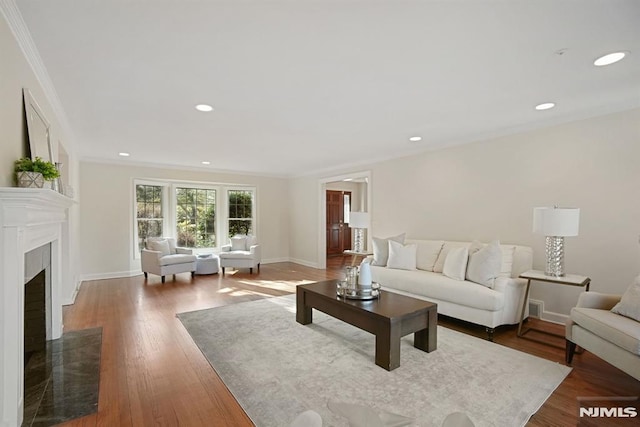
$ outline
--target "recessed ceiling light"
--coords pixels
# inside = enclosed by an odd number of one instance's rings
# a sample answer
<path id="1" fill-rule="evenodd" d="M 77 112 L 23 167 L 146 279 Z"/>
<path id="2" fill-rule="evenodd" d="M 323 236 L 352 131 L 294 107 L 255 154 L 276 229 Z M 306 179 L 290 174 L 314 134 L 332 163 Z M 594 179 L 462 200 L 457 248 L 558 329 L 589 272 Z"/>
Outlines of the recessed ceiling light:
<path id="1" fill-rule="evenodd" d="M 408 139 L 412 142 L 417 142 L 422 140 L 422 137 L 418 136 L 413 136 Z"/>
<path id="2" fill-rule="evenodd" d="M 212 163 L 209 161 L 202 161 L 201 163 L 204 165 L 209 165 Z"/>
<path id="3" fill-rule="evenodd" d="M 603 56 L 598 58 L 594 61 L 594 65 L 597 66 L 604 66 L 612 64 L 617 62 L 621 60 L 626 56 L 626 52 L 615 52 Z"/>
<path id="4" fill-rule="evenodd" d="M 547 110 L 555 107 L 555 103 L 549 102 L 547 103 L 543 103 L 535 106 L 535 109 L 538 110 Z"/>
<path id="5" fill-rule="evenodd" d="M 129 157 L 130 155 L 130 153 L 126 152 L 119 152 L 118 155 L 124 157 Z"/>
<path id="6" fill-rule="evenodd" d="M 213 107 L 211 105 L 205 104 L 199 104 L 194 107 L 199 111 L 204 112 L 208 112 L 213 111 Z"/>

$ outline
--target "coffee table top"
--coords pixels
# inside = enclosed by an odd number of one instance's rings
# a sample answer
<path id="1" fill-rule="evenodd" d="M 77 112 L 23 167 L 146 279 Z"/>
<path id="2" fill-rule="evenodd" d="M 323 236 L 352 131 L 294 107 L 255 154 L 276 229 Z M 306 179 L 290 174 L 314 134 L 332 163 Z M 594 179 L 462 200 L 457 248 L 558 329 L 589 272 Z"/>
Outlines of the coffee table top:
<path id="1" fill-rule="evenodd" d="M 307 292 L 312 292 L 315 294 L 321 295 L 333 300 L 337 300 L 351 306 L 388 318 L 402 317 L 415 312 L 437 308 L 437 304 L 423 300 L 386 291 L 382 287 L 379 298 L 372 300 L 365 301 L 348 299 L 337 296 L 337 280 L 329 280 L 303 285 L 299 285 L 298 288 L 302 288 Z"/>

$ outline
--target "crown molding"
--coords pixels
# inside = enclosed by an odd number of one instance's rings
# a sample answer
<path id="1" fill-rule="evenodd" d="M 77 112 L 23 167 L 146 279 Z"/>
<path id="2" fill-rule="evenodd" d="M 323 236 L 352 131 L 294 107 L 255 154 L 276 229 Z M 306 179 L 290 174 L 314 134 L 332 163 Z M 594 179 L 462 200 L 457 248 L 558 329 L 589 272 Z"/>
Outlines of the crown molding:
<path id="1" fill-rule="evenodd" d="M 0 10 L 33 72 L 38 80 L 58 122 L 64 135 L 64 142 L 65 148 L 70 149 L 73 153 L 75 145 L 74 135 L 66 114 L 60 101 L 58 95 L 44 64 L 21 14 L 15 0 L 0 0 Z"/>

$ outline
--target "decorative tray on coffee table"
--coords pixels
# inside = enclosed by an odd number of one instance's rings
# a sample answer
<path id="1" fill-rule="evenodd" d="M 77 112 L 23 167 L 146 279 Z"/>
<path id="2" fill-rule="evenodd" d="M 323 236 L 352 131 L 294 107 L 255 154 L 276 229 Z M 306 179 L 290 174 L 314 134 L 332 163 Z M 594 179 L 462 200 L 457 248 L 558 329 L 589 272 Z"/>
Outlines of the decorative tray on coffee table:
<path id="1" fill-rule="evenodd" d="M 345 282 L 341 282 L 339 281 L 337 285 L 337 296 L 347 299 L 356 300 L 370 300 L 377 299 L 380 294 L 380 289 L 381 287 L 379 283 L 373 282 L 370 289 L 363 289 L 358 287 L 354 288 L 348 287 Z"/>

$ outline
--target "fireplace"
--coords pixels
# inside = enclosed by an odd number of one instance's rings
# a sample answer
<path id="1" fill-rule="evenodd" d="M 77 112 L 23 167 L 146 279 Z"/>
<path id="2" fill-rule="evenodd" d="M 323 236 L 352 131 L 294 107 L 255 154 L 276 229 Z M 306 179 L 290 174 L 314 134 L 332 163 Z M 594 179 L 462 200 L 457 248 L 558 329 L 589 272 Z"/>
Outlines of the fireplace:
<path id="1" fill-rule="evenodd" d="M 25 368 L 31 355 L 35 352 L 45 350 L 47 339 L 51 339 L 50 305 L 51 301 L 50 282 L 50 244 L 46 244 L 25 254 L 25 274 L 24 295 L 24 352 L 25 360 Z"/>
<path id="2" fill-rule="evenodd" d="M 62 280 L 69 277 L 69 228 L 67 222 L 68 209 L 73 204 L 73 200 L 49 189 L 0 188 L 0 427 L 21 425 L 23 416 L 25 338 L 24 333 L 25 311 L 25 284 L 44 270 L 45 314 L 45 335 L 47 340 L 59 338 L 62 333 Z M 34 250 L 35 258 L 29 255 Z"/>

